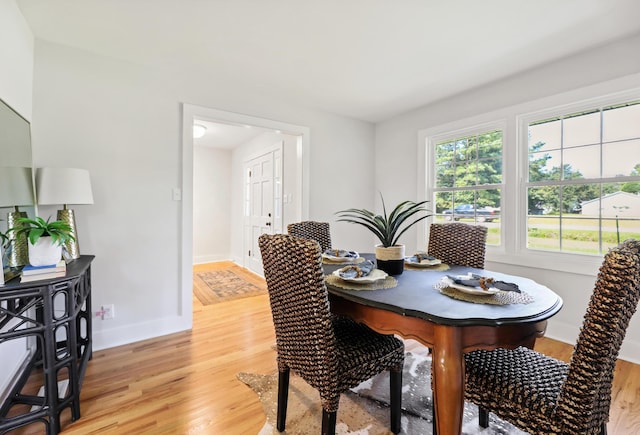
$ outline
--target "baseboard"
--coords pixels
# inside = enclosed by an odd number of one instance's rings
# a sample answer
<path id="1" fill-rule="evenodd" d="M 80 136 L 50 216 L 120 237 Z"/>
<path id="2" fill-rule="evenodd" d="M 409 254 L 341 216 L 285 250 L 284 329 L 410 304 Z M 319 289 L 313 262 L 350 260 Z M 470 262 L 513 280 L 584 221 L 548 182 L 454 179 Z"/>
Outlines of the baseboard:
<path id="1" fill-rule="evenodd" d="M 237 265 L 241 267 L 244 267 L 243 261 L 243 257 L 236 256 L 232 256 L 231 261 L 235 263 Z"/>
<path id="2" fill-rule="evenodd" d="M 110 328 L 98 329 L 94 327 L 93 334 L 93 350 L 100 350 L 133 343 L 140 341 L 180 332 L 190 330 L 192 326 L 189 321 L 181 316 L 176 316 L 135 324 L 130 324 L 125 326 Z M 203 260 L 204 257 L 194 258 L 194 262 L 202 260 L 203 263 L 215 261 L 232 261 L 242 267 L 241 257 L 227 258 L 218 258 L 215 260 Z M 100 326 L 104 327 L 105 322 L 101 322 Z"/>
<path id="3" fill-rule="evenodd" d="M 230 261 L 231 255 L 226 255 L 215 254 L 211 255 L 207 255 L 195 256 L 193 258 L 193 264 L 202 264 L 221 261 Z"/>
<path id="4" fill-rule="evenodd" d="M 176 317 L 157 319 L 153 321 L 135 324 L 130 324 L 125 326 L 108 329 L 93 331 L 93 350 L 100 350 L 127 344 L 171 334 L 185 331 L 191 329 L 191 325 L 187 320 L 180 316 L 174 316 Z"/>
<path id="5" fill-rule="evenodd" d="M 572 345 L 575 345 L 580 331 L 579 327 L 562 322 L 555 321 L 551 319 L 548 324 L 547 330 L 544 337 L 546 337 Z M 635 364 L 640 364 L 640 342 L 627 336 L 622 344 L 618 358 Z"/>
<path id="6" fill-rule="evenodd" d="M 636 364 L 640 364 L 640 342 L 635 340 L 624 339 L 620 352 L 619 358 L 632 363 Z"/>

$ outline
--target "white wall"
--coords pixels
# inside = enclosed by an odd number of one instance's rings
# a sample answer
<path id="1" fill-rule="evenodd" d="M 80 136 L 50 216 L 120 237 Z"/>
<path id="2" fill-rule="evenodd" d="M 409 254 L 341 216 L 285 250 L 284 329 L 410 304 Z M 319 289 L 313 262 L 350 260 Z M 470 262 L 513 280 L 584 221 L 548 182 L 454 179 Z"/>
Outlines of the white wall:
<path id="1" fill-rule="evenodd" d="M 579 96 L 582 88 L 593 86 L 616 79 L 617 91 L 640 86 L 640 35 L 625 40 L 568 58 L 502 81 L 414 110 L 396 118 L 376 124 L 376 187 L 381 190 L 386 189 L 384 198 L 414 199 L 418 193 L 418 132 L 462 119 L 475 117 L 507 107 L 539 99 L 550 98 L 561 93 L 573 92 Z M 497 262 L 488 251 L 486 268 L 493 270 L 527 276 L 547 285 L 561 295 L 564 301 L 564 306 L 560 313 L 550 320 L 547 335 L 571 343 L 575 342 L 595 280 L 595 268 L 592 275 L 578 274 L 519 266 Z M 622 351 L 622 357 L 634 361 L 640 361 L 640 314 L 632 320 Z M 418 230 L 404 237 L 408 250 L 425 247 L 426 241 L 417 240 Z M 393 168 L 404 168 L 400 172 Z"/>
<path id="2" fill-rule="evenodd" d="M 182 186 L 181 102 L 306 126 L 311 130 L 310 190 L 312 199 L 309 218 L 330 218 L 335 210 L 356 204 L 372 207 L 374 125 L 277 101 L 264 99 L 254 89 L 233 89 L 209 76 L 199 76 L 197 70 L 189 77 L 164 76 L 162 69 L 150 69 L 47 42 L 36 41 L 34 84 L 33 143 L 35 166 L 67 166 L 85 168 L 91 173 L 95 204 L 75 207 L 81 252 L 97 255 L 93 267 L 93 301 L 95 305 L 115 303 L 116 319 L 104 321 L 97 319 L 94 324 L 94 339 L 96 350 L 189 328 L 182 315 L 179 263 L 182 203 L 172 200 L 172 188 Z M 344 244 L 359 249 L 370 244 L 365 233 L 337 231 L 344 239 Z M 42 212 L 55 212 L 55 206 Z"/>
<path id="3" fill-rule="evenodd" d="M 20 12 L 14 0 L 0 1 L 0 59 L 2 59 L 2 68 L 0 68 L 0 98 L 27 119 L 32 120 L 32 92 L 33 70 L 34 37 Z"/>
<path id="4" fill-rule="evenodd" d="M 376 240 L 369 231 L 359 226 L 342 222 L 337 223 L 335 212 L 349 208 L 363 208 L 374 209 L 376 194 L 373 188 L 375 179 L 373 169 L 376 158 L 373 147 L 361 147 L 363 143 L 374 143 L 374 130 L 366 128 L 353 128 L 352 120 L 335 116 L 324 120 L 312 129 L 311 134 L 313 145 L 310 156 L 313 167 L 314 182 L 310 190 L 310 217 L 315 220 L 330 222 L 331 228 L 332 245 L 336 248 L 356 250 L 360 252 L 372 252 Z"/>
<path id="5" fill-rule="evenodd" d="M 2 66 L 0 70 L 0 98 L 27 119 L 31 119 L 32 109 L 33 48 L 34 44 L 33 37 L 20 12 L 13 0 L 0 1 L 0 59 L 2 59 Z M 17 368 L 27 354 L 25 340 L 19 339 L 5 342 L 0 345 L 0 397 L 14 375 Z M 6 210 L 0 210 L 3 214 L 0 218 L 4 220 Z"/>
<path id="6" fill-rule="evenodd" d="M 217 149 L 208 147 L 194 146 L 193 173 L 194 183 L 193 192 L 193 225 L 194 229 L 193 246 L 193 263 L 202 263 L 231 259 L 231 187 L 232 183 L 231 170 L 232 151 L 227 149 Z"/>

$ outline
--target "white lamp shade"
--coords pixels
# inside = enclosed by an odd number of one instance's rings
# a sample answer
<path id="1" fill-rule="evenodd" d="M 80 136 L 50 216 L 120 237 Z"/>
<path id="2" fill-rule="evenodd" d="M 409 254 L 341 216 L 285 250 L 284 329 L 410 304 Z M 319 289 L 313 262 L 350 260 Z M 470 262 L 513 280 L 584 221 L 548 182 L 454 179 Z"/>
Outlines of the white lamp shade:
<path id="1" fill-rule="evenodd" d="M 0 167 L 0 207 L 31 206 L 35 204 L 34 199 L 32 176 L 32 171 L 30 167 Z"/>
<path id="2" fill-rule="evenodd" d="M 38 204 L 43 205 L 74 204 L 93 204 L 93 198 L 89 172 L 83 169 L 69 168 L 55 168 L 45 167 L 43 168 L 38 168 L 36 174 L 36 194 Z"/>

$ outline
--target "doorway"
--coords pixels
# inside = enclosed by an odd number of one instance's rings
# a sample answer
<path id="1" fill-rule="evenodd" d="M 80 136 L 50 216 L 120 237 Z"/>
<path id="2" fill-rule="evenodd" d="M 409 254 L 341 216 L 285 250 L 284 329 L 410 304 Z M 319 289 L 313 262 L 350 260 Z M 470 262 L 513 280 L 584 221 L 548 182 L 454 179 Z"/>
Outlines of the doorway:
<path id="1" fill-rule="evenodd" d="M 243 165 L 244 186 L 243 193 L 244 234 L 243 241 L 243 266 L 258 274 L 263 275 L 262 263 L 258 243 L 259 235 L 281 233 L 283 229 L 283 154 L 284 140 L 274 144 L 271 150 L 245 161 Z"/>
<path id="2" fill-rule="evenodd" d="M 215 109 L 187 104 L 183 104 L 182 134 L 183 152 L 182 196 L 182 209 L 180 273 L 181 299 L 179 303 L 180 315 L 187 329 L 191 328 L 192 321 L 193 239 L 193 138 L 193 125 L 196 119 L 202 119 L 212 122 L 227 124 L 253 126 L 289 134 L 297 137 L 294 175 L 298 188 L 294 198 L 289 198 L 295 206 L 295 220 L 303 220 L 308 218 L 309 202 L 309 127 L 302 126 Z"/>

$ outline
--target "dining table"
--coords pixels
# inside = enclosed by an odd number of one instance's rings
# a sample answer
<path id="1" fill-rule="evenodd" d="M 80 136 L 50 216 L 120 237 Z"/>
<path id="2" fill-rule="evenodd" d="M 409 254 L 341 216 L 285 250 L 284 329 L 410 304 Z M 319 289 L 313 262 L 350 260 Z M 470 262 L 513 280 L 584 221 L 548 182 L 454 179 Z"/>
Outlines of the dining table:
<path id="1" fill-rule="evenodd" d="M 432 383 L 434 407 L 434 427 L 438 435 L 461 435 L 464 401 L 465 370 L 464 353 L 479 349 L 512 348 L 520 346 L 533 347 L 537 338 L 545 334 L 548 319 L 560 311 L 563 300 L 549 288 L 525 277 L 456 265 L 439 264 L 433 267 L 416 267 L 407 265 L 401 274 L 386 278 L 380 283 L 363 283 L 341 280 L 335 273 L 346 264 L 323 263 L 331 310 L 335 314 L 345 315 L 381 333 L 398 335 L 406 339 L 414 339 L 431 349 L 432 361 Z M 443 277 L 465 276 L 470 273 L 517 285 L 519 292 L 500 291 L 495 294 L 469 294 L 443 285 Z M 374 261 L 374 254 L 359 254 L 364 258 Z"/>

